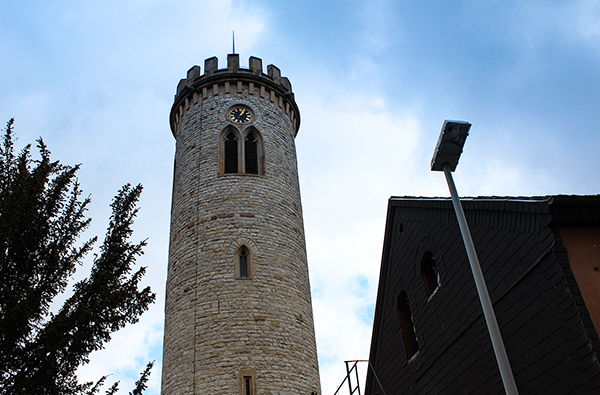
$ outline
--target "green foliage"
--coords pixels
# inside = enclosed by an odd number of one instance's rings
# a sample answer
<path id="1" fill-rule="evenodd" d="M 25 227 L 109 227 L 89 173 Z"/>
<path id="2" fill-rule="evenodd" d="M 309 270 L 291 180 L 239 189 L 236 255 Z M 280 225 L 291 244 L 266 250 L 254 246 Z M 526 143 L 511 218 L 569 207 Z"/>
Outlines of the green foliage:
<path id="1" fill-rule="evenodd" d="M 129 393 L 129 395 L 141 395 L 143 392 L 147 387 L 146 383 L 149 377 L 151 369 L 152 369 L 154 362 L 154 361 L 148 363 L 145 369 L 142 373 L 140 379 L 135 383 L 137 387 L 133 390 L 134 391 Z"/>
<path id="2" fill-rule="evenodd" d="M 80 365 L 87 362 L 91 352 L 102 348 L 111 339 L 111 333 L 120 329 L 128 323 L 134 323 L 156 298 L 149 287 L 139 290 L 138 285 L 145 272 L 144 266 L 132 273 L 132 267 L 147 242 L 133 244 L 128 241 L 132 233 L 131 227 L 137 212 L 136 205 L 143 187 L 126 185 L 116 195 L 111 205 L 112 213 L 105 239 L 94 259 L 89 277 L 75 284 L 71 295 L 56 313 L 50 313 L 51 304 L 55 296 L 65 291 L 69 279 L 98 238 L 93 238 L 78 245 L 80 234 L 89 226 L 91 219 L 84 217 L 90 197 L 82 199 L 76 176 L 79 166 L 66 166 L 50 159 L 50 153 L 42 140 L 38 140 L 40 159 L 32 160 L 30 144 L 17 154 L 14 150 L 12 118 L 7 125 L 0 149 L 0 394 L 72 394 L 95 393 L 104 381 L 105 376 L 96 383 L 78 383 L 75 372 Z M 137 384 L 135 394 L 141 394 L 153 363 L 150 363 Z M 115 393 L 116 384 L 106 393 Z"/>

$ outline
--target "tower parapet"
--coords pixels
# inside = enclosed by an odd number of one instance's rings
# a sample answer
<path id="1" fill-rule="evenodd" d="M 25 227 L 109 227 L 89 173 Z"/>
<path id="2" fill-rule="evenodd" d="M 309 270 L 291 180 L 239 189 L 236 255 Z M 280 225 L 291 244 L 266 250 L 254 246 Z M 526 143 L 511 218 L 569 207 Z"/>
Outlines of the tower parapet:
<path id="1" fill-rule="evenodd" d="M 187 73 L 187 78 L 180 80 L 175 97 L 170 116 L 170 122 L 172 133 L 176 136 L 179 123 L 191 106 L 198 103 L 199 98 L 206 100 L 218 95 L 235 95 L 243 97 L 253 96 L 261 98 L 282 108 L 292 123 L 296 135 L 300 125 L 300 115 L 292 90 L 292 85 L 287 77 L 282 77 L 280 69 L 271 64 L 267 66 L 267 74 L 263 73 L 262 59 L 255 57 L 249 57 L 249 68 L 239 68 L 239 54 L 229 54 L 227 58 L 227 68 L 218 70 L 218 57 L 212 57 L 205 60 L 204 65 L 205 74 L 201 74 L 201 67 L 197 65 L 189 69 Z M 233 79 L 236 83 L 232 84 Z"/>

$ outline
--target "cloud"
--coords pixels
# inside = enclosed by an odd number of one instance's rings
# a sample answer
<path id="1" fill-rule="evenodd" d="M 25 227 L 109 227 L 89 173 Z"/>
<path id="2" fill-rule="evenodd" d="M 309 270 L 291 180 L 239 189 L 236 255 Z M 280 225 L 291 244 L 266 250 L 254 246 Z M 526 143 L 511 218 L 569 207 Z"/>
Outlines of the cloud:
<path id="1" fill-rule="evenodd" d="M 138 265 L 148 266 L 143 285 L 150 285 L 157 294 L 157 303 L 134 325 L 129 325 L 115 334 L 104 350 L 92 353 L 91 362 L 79 370 L 81 380 L 94 381 L 106 374 L 113 374 L 108 381 L 122 380 L 121 390 L 130 390 L 148 361 L 158 359 L 151 375 L 149 395 L 160 393 L 162 334 L 167 259 L 174 142 L 169 126 L 168 116 L 178 81 L 194 63 L 203 66 L 203 59 L 230 50 L 232 29 L 236 31 L 236 47 L 251 49 L 265 31 L 264 11 L 256 5 L 226 1 L 192 1 L 175 3 L 164 1 L 124 1 L 109 3 L 39 3 L 34 7 L 3 7 L 3 45 L 15 58 L 3 53 L 1 112 L 5 118 L 14 117 L 19 143 L 31 142 L 42 135 L 54 157 L 65 164 L 83 164 L 78 176 L 85 194 L 92 194 L 89 216 L 95 220 L 83 239 L 96 235 L 102 240 L 110 213 L 109 203 L 119 188 L 127 182 L 144 184 L 133 240 L 150 239 L 144 255 L 138 259 Z M 92 258 L 90 254 L 73 280 L 88 276 Z"/>
<path id="2" fill-rule="evenodd" d="M 449 196 L 443 174 L 429 171 L 429 162 L 444 118 L 463 119 L 474 124 L 454 179 L 461 195 L 519 195 L 557 193 L 596 193 L 600 182 L 594 171 L 600 166 L 598 124 L 600 41 L 599 1 L 556 3 L 381 2 L 357 1 L 346 3 L 260 1 L 197 1 L 131 0 L 105 3 L 14 2 L 3 4 L 0 111 L 5 121 L 14 115 L 21 144 L 43 136 L 55 158 L 66 164 L 84 163 L 79 175 L 84 191 L 94 197 L 89 215 L 95 219 L 88 235 L 104 235 L 109 214 L 108 203 L 124 182 L 145 184 L 133 239 L 150 239 L 145 255 L 137 261 L 148 268 L 146 281 L 157 293 L 157 303 L 139 325 L 129 326 L 117 335 L 107 350 L 93 355 L 88 369 L 90 380 L 112 371 L 115 379 L 135 380 L 149 357 L 159 356 L 168 244 L 174 142 L 167 119 L 177 83 L 193 65 L 204 66 L 203 59 L 217 55 L 223 68 L 233 29 L 243 67 L 250 54 L 277 65 L 292 80 L 303 122 L 296 140 L 323 391 L 331 394 L 345 375 L 344 359 L 367 358 L 370 341 L 370 319 L 375 301 L 388 197 L 395 195 Z M 159 365 L 152 373 L 153 394 L 158 393 Z M 88 261 L 79 275 L 88 273 Z"/>
<path id="3" fill-rule="evenodd" d="M 313 304 L 323 393 L 333 393 L 345 375 L 343 360 L 368 358 L 372 320 L 381 254 L 387 199 L 405 183 L 410 181 L 410 169 L 414 168 L 415 152 L 419 139 L 419 123 L 416 119 L 390 110 L 385 101 L 374 92 L 355 92 L 335 86 L 336 95 L 325 100 L 315 92 L 304 91 L 299 105 L 303 114 L 302 125 L 297 141 L 309 264 L 313 294 Z M 322 80 L 319 89 L 334 89 Z"/>
<path id="4" fill-rule="evenodd" d="M 121 392 L 130 391 L 135 387 L 135 381 L 138 380 L 147 363 L 153 360 L 157 354 L 161 356 L 162 342 L 162 310 L 154 306 L 143 315 L 139 322 L 133 326 L 129 326 L 115 333 L 112 339 L 104 349 L 94 353 L 92 363 L 80 367 L 77 372 L 80 382 L 94 382 L 104 375 L 110 375 L 106 381 L 109 386 L 115 381 L 119 380 Z M 160 393 L 161 360 L 156 360 L 150 376 L 149 385 L 151 393 Z"/>

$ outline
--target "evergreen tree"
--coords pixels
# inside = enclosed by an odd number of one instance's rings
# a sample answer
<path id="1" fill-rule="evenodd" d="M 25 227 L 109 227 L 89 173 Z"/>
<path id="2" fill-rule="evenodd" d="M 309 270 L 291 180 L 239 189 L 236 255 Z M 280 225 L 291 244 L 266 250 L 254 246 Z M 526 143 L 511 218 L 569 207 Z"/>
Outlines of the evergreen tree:
<path id="1" fill-rule="evenodd" d="M 84 217 L 90 198 L 83 198 L 75 175 L 80 166 L 66 166 L 50 159 L 50 153 L 41 138 L 37 140 L 40 159 L 31 159 L 31 144 L 15 154 L 13 136 L 13 119 L 8 122 L 0 147 L 0 394 L 71 394 L 96 393 L 105 376 L 96 383 L 79 383 L 75 374 L 77 368 L 88 361 L 91 352 L 102 348 L 111 338 L 111 333 L 120 329 L 128 323 L 134 323 L 156 298 L 149 287 L 139 290 L 138 285 L 145 272 L 144 266 L 133 272 L 132 267 L 146 243 L 133 244 L 129 242 L 132 231 L 131 226 L 137 211 L 136 205 L 143 187 L 126 185 L 116 195 L 111 205 L 112 213 L 105 239 L 94 259 L 89 277 L 75 284 L 72 293 L 59 310 L 53 307 L 54 313 L 50 311 L 54 297 L 65 291 L 70 278 L 92 247 L 97 238 L 78 243 L 81 233 L 89 226 L 91 219 Z M 150 363 L 136 386 L 139 394 L 145 387 L 151 365 Z"/>

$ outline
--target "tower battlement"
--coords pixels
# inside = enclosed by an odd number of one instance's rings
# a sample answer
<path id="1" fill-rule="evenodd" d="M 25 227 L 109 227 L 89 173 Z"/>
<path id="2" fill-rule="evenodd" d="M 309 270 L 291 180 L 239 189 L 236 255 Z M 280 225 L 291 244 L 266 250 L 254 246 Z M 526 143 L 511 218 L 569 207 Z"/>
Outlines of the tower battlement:
<path id="1" fill-rule="evenodd" d="M 181 79 L 178 85 L 173 106 L 171 110 L 170 121 L 172 131 L 175 136 L 179 122 L 192 105 L 197 104 L 200 99 L 206 100 L 219 95 L 256 96 L 271 102 L 283 109 L 291 121 L 297 134 L 300 124 L 300 115 L 294 96 L 291 83 L 287 77 L 282 77 L 280 69 L 272 64 L 267 66 L 267 74 L 263 73 L 262 59 L 251 56 L 249 60 L 249 68 L 239 68 L 239 54 L 228 54 L 227 59 L 227 68 L 218 69 L 218 57 L 212 57 L 205 60 L 204 65 L 204 74 L 201 74 L 201 67 L 197 65 L 189 69 L 185 79 Z"/>

